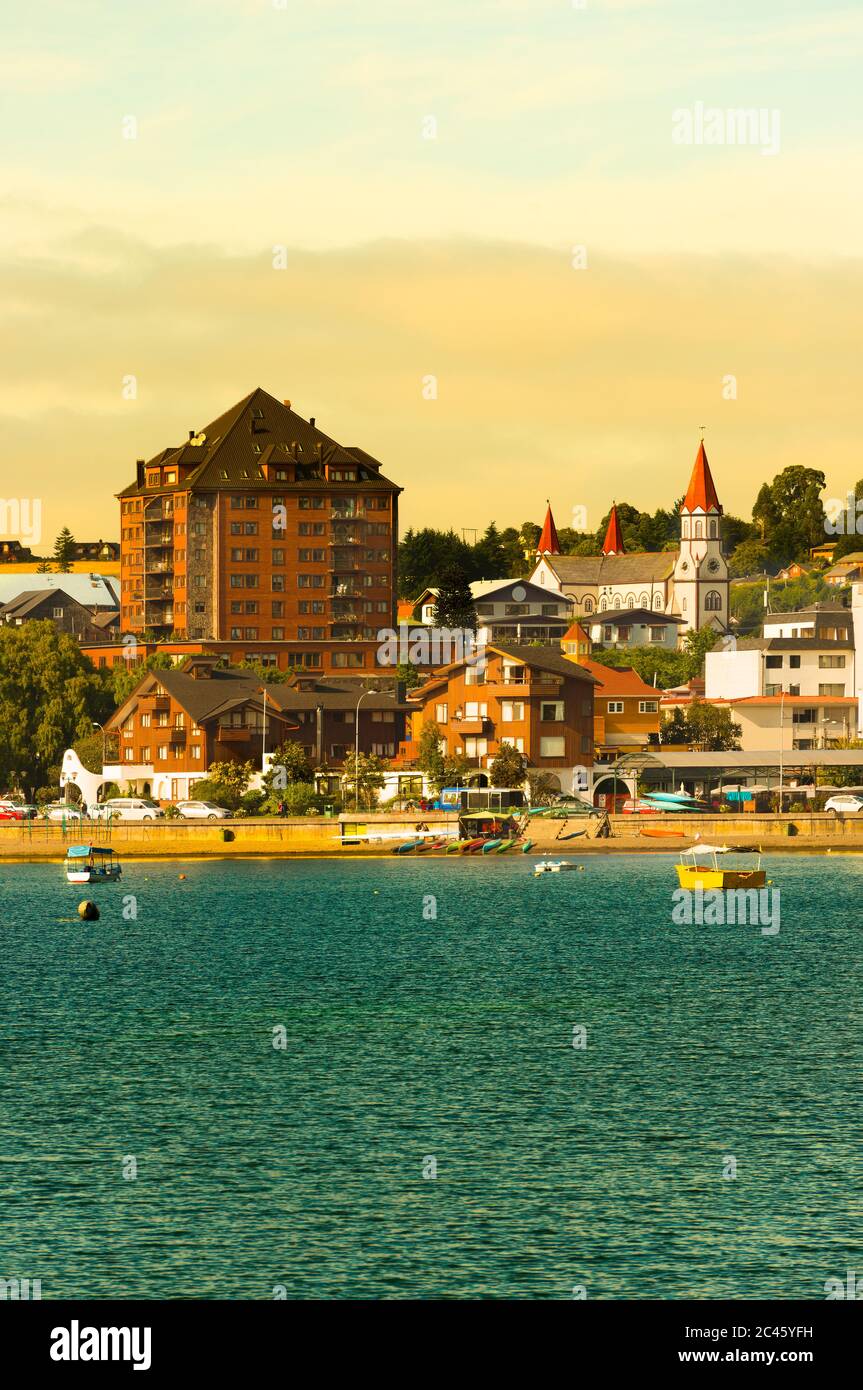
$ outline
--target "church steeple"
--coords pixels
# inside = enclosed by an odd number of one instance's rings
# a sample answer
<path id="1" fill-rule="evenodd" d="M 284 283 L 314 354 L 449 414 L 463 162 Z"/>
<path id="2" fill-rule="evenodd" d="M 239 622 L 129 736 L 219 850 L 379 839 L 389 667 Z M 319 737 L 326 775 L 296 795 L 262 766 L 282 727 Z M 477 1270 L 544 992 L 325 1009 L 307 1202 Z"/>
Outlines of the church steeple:
<path id="1" fill-rule="evenodd" d="M 537 555 L 550 554 L 561 554 L 557 532 L 550 505 L 548 503 L 546 516 L 537 548 Z"/>
<path id="2" fill-rule="evenodd" d="M 698 509 L 703 512 L 714 511 L 722 515 L 722 507 L 719 503 L 702 439 L 699 448 L 686 494 L 679 510 L 691 513 Z"/>
<path id="3" fill-rule="evenodd" d="M 605 537 L 602 547 L 602 555 L 621 555 L 625 553 L 625 549 L 622 534 L 615 504 L 613 504 L 610 513 Z"/>

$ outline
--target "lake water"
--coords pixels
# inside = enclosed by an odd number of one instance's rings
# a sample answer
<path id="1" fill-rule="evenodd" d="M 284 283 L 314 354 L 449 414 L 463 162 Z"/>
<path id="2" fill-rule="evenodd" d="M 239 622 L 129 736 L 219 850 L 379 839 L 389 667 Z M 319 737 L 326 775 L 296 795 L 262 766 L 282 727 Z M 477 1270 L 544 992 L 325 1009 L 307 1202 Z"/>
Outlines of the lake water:
<path id="1" fill-rule="evenodd" d="M 861 1103 L 863 857 L 770 856 L 769 875 L 781 889 L 781 932 L 768 937 L 752 926 L 684 926 L 672 922 L 673 856 L 585 858 L 585 872 L 532 878 L 530 859 L 129 863 L 120 886 L 70 887 L 59 864 L 1 867 L 0 1277 L 41 1278 L 43 1298 L 159 1297 L 270 1298 L 278 1285 L 291 1297 L 571 1298 L 578 1285 L 592 1298 L 824 1298 L 824 1280 L 863 1268 Z M 82 925 L 73 910 L 86 893 L 102 906 L 101 923 Z M 137 898 L 137 919 L 122 920 L 127 894 Z M 586 1029 L 586 1047 L 573 1047 L 574 1027 Z"/>

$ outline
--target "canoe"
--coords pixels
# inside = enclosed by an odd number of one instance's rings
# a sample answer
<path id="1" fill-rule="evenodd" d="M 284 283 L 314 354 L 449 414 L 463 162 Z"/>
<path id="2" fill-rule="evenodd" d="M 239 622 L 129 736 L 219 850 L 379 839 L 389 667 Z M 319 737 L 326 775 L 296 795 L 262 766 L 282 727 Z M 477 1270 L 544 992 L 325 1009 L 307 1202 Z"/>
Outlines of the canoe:
<path id="1" fill-rule="evenodd" d="M 561 841 L 568 840 L 582 836 L 586 834 L 586 829 L 574 831 L 567 834 L 556 837 Z"/>
<path id="2" fill-rule="evenodd" d="M 404 854 L 412 851 L 425 844 L 425 840 L 417 839 L 412 841 L 408 841 L 396 847 L 393 852 L 397 854 Z"/>
<path id="3" fill-rule="evenodd" d="M 500 838 L 487 841 L 483 844 L 482 851 L 483 854 L 487 854 L 492 852 L 500 846 L 502 842 Z"/>
<path id="4" fill-rule="evenodd" d="M 640 827 L 640 834 L 645 837 L 656 838 L 686 838 L 685 832 L 671 830 L 643 827 Z"/>
<path id="5" fill-rule="evenodd" d="M 422 842 L 422 844 L 417 846 L 417 853 L 425 852 L 442 848 L 447 844 L 447 841 L 442 839 L 427 839 Z"/>
<path id="6" fill-rule="evenodd" d="M 514 839 L 504 839 L 494 853 L 501 854 L 507 852 L 515 846 L 516 842 Z"/>
<path id="7" fill-rule="evenodd" d="M 482 846 L 484 842 L 481 838 L 474 838 L 461 842 L 459 848 L 461 853 L 473 853 Z"/>
<path id="8" fill-rule="evenodd" d="M 456 839 L 453 839 L 448 842 L 446 846 L 446 854 L 456 853 L 461 850 L 463 842 Z"/>
<path id="9" fill-rule="evenodd" d="M 533 843 L 532 839 L 527 839 L 521 848 L 521 852 L 525 853 L 529 852 L 532 847 Z"/>

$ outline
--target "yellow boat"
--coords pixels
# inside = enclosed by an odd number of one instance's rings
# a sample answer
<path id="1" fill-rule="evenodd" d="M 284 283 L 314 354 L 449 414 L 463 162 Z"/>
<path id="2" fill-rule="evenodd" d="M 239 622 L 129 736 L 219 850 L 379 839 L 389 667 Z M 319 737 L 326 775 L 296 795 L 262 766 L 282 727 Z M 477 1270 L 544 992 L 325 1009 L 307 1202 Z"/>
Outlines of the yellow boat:
<path id="1" fill-rule="evenodd" d="M 754 865 L 746 868 L 737 867 L 731 868 L 720 867 L 718 856 L 731 852 L 728 846 L 696 845 L 681 853 L 680 862 L 676 867 L 680 889 L 708 891 L 730 889 L 756 889 L 766 886 L 766 872 L 761 866 L 761 854 L 756 855 Z M 705 860 L 704 864 L 697 862 L 699 857 Z"/>

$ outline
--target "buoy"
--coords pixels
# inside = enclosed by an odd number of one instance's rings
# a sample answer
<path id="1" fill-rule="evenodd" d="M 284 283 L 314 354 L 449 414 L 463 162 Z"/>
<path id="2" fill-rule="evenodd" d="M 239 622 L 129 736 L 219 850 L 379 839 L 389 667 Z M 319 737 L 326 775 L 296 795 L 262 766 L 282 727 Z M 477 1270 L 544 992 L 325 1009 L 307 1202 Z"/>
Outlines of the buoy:
<path id="1" fill-rule="evenodd" d="M 97 921 L 100 917 L 100 912 L 97 906 L 94 902 L 87 900 L 82 900 L 78 906 L 78 914 L 81 919 L 85 921 Z"/>
<path id="2" fill-rule="evenodd" d="M 181 880 L 185 880 L 186 879 L 186 875 L 185 874 L 181 874 L 178 876 L 180 881 Z"/>

